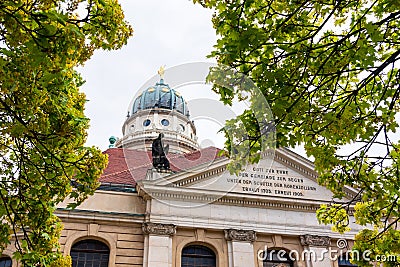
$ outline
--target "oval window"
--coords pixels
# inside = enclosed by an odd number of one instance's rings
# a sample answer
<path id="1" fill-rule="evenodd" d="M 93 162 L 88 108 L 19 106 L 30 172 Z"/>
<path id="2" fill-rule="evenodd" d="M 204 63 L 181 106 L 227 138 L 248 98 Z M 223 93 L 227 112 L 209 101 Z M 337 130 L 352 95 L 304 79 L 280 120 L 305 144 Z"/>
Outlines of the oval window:
<path id="1" fill-rule="evenodd" d="M 169 121 L 167 119 L 163 119 L 162 118 L 161 123 L 163 126 L 168 126 L 169 125 Z"/>
<path id="2" fill-rule="evenodd" d="M 143 122 L 143 126 L 147 127 L 148 126 L 152 123 L 151 122 L 149 119 L 147 119 Z"/>

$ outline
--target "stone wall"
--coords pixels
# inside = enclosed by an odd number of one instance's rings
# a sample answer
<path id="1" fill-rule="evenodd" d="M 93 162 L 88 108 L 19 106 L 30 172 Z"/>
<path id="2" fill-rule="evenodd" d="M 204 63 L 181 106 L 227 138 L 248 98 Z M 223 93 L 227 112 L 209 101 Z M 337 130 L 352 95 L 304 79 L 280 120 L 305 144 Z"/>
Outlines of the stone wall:
<path id="1" fill-rule="evenodd" d="M 77 242 L 86 239 L 95 239 L 103 242 L 109 246 L 110 250 L 109 266 L 127 267 L 130 266 L 143 266 L 143 259 L 144 237 L 142 230 L 142 225 L 139 223 L 110 223 L 104 222 L 90 223 L 83 221 L 64 221 L 64 229 L 60 241 L 61 247 L 64 255 L 69 255 L 72 246 Z"/>

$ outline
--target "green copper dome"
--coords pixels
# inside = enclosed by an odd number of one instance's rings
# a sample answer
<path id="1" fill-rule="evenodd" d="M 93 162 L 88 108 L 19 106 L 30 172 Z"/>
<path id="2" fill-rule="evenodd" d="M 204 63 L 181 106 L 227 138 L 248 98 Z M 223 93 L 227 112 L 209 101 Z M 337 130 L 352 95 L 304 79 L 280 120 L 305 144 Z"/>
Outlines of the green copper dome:
<path id="1" fill-rule="evenodd" d="M 187 105 L 183 97 L 175 90 L 170 88 L 168 84 L 165 84 L 162 78 L 159 82 L 143 91 L 134 101 L 132 112 L 132 115 L 136 113 L 141 110 L 154 109 L 166 109 L 175 110 L 180 113 L 189 116 L 189 110 L 187 109 Z"/>

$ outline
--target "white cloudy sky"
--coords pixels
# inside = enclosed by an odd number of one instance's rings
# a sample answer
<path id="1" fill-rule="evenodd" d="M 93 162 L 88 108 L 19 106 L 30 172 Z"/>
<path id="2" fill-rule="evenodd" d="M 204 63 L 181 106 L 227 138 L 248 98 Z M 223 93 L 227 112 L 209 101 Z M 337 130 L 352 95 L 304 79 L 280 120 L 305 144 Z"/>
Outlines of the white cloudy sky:
<path id="1" fill-rule="evenodd" d="M 214 59 L 207 58 L 216 42 L 217 37 L 211 23 L 212 11 L 192 2 L 191 0 L 148 0 L 144 1 L 120 0 L 125 13 L 126 18 L 134 28 L 134 35 L 123 48 L 117 51 L 97 51 L 90 61 L 80 70 L 86 82 L 82 89 L 86 94 L 89 101 L 86 105 L 86 114 L 90 119 L 90 128 L 88 134 L 87 145 L 94 145 L 105 151 L 109 144 L 108 140 L 110 136 L 122 137 L 122 125 L 126 117 L 129 106 L 140 88 L 156 75 L 160 66 L 165 65 L 167 69 L 165 79 L 168 84 L 168 68 L 194 62 L 208 62 L 215 63 Z M 235 105 L 233 108 L 225 107 L 218 101 L 218 95 L 210 91 L 210 86 L 201 86 L 197 84 L 178 89 L 189 103 L 189 108 L 196 125 L 199 144 L 204 148 L 211 145 L 222 148 L 224 141 L 224 136 L 217 131 L 223 127 L 223 120 L 220 116 L 230 118 L 241 113 L 246 104 Z M 193 116 L 193 105 L 197 106 L 205 101 L 204 113 L 212 112 L 212 115 L 203 116 L 202 110 L 197 116 Z M 303 148 L 296 147 L 295 151 L 305 156 Z"/>
<path id="2" fill-rule="evenodd" d="M 120 0 L 127 19 L 134 28 L 134 35 L 125 47 L 117 51 L 97 51 L 91 60 L 80 70 L 86 82 L 82 89 L 86 94 L 89 101 L 86 106 L 86 115 L 91 119 L 87 145 L 94 145 L 104 150 L 108 147 L 108 138 L 113 135 L 119 137 L 123 136 L 121 127 L 125 119 L 130 103 L 140 87 L 156 74 L 161 65 L 165 65 L 167 69 L 182 64 L 194 62 L 214 62 L 214 60 L 206 57 L 212 50 L 217 38 L 211 22 L 212 11 L 201 6 L 193 4 L 192 0 L 147 0 L 143 1 L 133 0 Z M 223 140 L 222 135 L 217 135 L 216 131 L 221 128 L 221 121 L 216 123 L 211 119 L 205 120 L 194 120 L 198 130 L 199 142 L 202 146 L 213 145 L 222 148 Z M 179 89 L 190 105 L 190 99 L 203 98 L 218 99 L 215 94 L 210 93 L 210 88 L 205 86 L 189 87 Z M 304 156 L 304 150 L 298 147 L 294 150 Z M 224 108 L 213 109 L 217 113 Z M 164 78 L 168 83 L 168 75 Z"/>
<path id="3" fill-rule="evenodd" d="M 107 52 L 101 51 L 96 52 L 92 59 L 80 70 L 86 82 L 82 89 L 86 94 L 89 101 L 86 106 L 86 115 L 91 119 L 87 145 L 96 145 L 103 150 L 108 147 L 108 138 L 112 135 L 122 137 L 121 128 L 128 110 L 128 106 L 140 87 L 150 78 L 155 75 L 162 64 L 167 68 L 186 63 L 203 61 L 214 62 L 206 58 L 216 41 L 216 36 L 211 21 L 212 11 L 195 4 L 191 1 L 185 0 L 150 0 L 142 1 L 120 0 L 127 19 L 134 28 L 134 36 L 129 40 L 128 45 L 120 50 Z M 222 141 L 215 141 L 214 145 L 221 146 Z M 218 126 L 214 124 L 214 130 L 217 130 Z M 188 101 L 186 94 L 182 92 Z M 166 82 L 168 78 L 166 74 Z"/>

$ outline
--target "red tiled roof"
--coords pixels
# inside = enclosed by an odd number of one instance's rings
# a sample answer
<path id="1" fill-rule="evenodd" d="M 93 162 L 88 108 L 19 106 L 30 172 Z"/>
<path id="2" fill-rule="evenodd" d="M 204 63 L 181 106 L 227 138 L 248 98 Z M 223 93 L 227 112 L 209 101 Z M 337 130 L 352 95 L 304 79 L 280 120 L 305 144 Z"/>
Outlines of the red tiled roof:
<path id="1" fill-rule="evenodd" d="M 151 152 L 128 149 L 116 148 L 110 148 L 103 152 L 108 155 L 109 162 L 100 179 L 100 183 L 122 184 L 135 186 L 136 182 L 145 178 L 148 169 L 152 168 L 152 161 Z M 208 147 L 197 151 L 185 154 L 168 154 L 167 157 L 170 163 L 171 171 L 178 172 L 185 170 L 207 163 L 211 163 L 216 159 L 222 157 L 218 156 L 219 149 L 214 147 Z"/>

